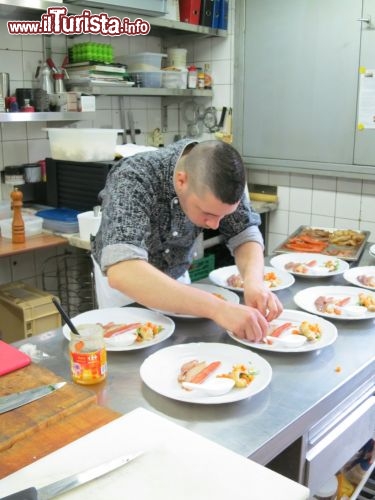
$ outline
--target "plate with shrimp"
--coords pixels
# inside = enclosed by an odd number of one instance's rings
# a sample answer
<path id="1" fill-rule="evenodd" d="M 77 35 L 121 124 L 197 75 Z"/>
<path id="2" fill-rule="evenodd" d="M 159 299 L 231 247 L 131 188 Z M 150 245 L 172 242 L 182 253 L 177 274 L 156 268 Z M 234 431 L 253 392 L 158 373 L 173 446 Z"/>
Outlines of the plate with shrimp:
<path id="1" fill-rule="evenodd" d="M 236 265 L 232 265 L 216 269 L 209 274 L 209 279 L 217 285 L 227 289 L 239 292 L 243 292 L 243 280 Z M 281 290 L 290 287 L 295 281 L 294 277 L 288 272 L 284 270 L 276 269 L 275 267 L 265 266 L 264 269 L 264 283 L 270 290 L 275 291 Z"/>
<path id="2" fill-rule="evenodd" d="M 351 286 L 318 286 L 316 287 L 310 287 L 300 291 L 294 297 L 294 302 L 302 309 L 310 313 L 332 319 L 345 320 L 358 320 L 375 318 L 375 292 L 362 290 L 360 288 Z"/>
<path id="3" fill-rule="evenodd" d="M 364 266 L 360 267 L 356 267 L 346 270 L 343 275 L 344 279 L 350 283 L 360 287 L 365 288 L 372 290 L 375 290 L 375 266 Z"/>
<path id="4" fill-rule="evenodd" d="M 275 268 L 286 271 L 296 276 L 311 278 L 317 278 L 328 277 L 344 273 L 345 271 L 349 269 L 349 264 L 345 261 L 341 259 L 321 254 L 311 253 L 287 253 L 275 256 L 270 260 L 270 264 Z"/>
<path id="5" fill-rule="evenodd" d="M 242 339 L 237 338 L 232 332 L 227 332 L 232 339 L 242 344 L 252 348 L 271 352 L 290 353 L 300 353 L 319 350 L 332 344 L 336 341 L 338 332 L 336 326 L 332 323 L 316 315 L 306 313 L 301 311 L 285 309 L 280 316 L 269 324 L 269 332 L 266 338 L 261 342 L 252 342 Z"/>
<path id="6" fill-rule="evenodd" d="M 175 324 L 173 320 L 159 313 L 144 308 L 136 307 L 120 307 L 112 308 L 96 309 L 84 312 L 72 318 L 73 325 L 77 328 L 83 325 L 98 325 L 102 327 L 103 331 L 103 336 L 107 351 L 124 351 L 142 349 L 159 343 L 165 340 L 171 336 L 175 329 Z M 62 329 L 64 337 L 70 340 L 70 330 L 68 325 L 64 325 Z"/>
<path id="7" fill-rule="evenodd" d="M 272 369 L 269 363 L 259 355 L 239 346 L 220 343 L 208 343 L 200 342 L 175 345 L 160 349 L 145 359 L 140 368 L 140 376 L 144 383 L 155 392 L 171 399 L 198 404 L 217 404 L 233 402 L 247 399 L 264 390 L 271 383 Z M 196 362 L 196 367 L 191 369 L 197 373 L 205 363 L 204 372 L 212 366 L 215 367 L 204 380 L 199 382 L 203 385 L 210 384 L 219 377 L 234 377 L 236 383 L 231 390 L 221 395 L 207 395 L 203 391 L 187 390 L 181 382 L 182 370 Z M 243 378 L 245 383 L 241 383 Z"/>

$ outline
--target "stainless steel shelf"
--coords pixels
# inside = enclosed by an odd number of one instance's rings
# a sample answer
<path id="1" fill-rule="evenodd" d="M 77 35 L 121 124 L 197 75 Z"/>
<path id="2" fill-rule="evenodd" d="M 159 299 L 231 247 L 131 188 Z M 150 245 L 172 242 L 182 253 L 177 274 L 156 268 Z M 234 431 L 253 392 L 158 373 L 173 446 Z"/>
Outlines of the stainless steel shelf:
<path id="1" fill-rule="evenodd" d="M 165 97 L 169 96 L 192 97 L 211 97 L 214 92 L 210 89 L 177 89 L 155 88 L 137 88 L 124 86 L 120 84 L 118 85 L 92 84 L 94 85 L 72 85 L 71 89 L 76 89 L 82 92 L 98 95 L 112 95 L 135 96 L 161 96 Z"/>
<path id="2" fill-rule="evenodd" d="M 13 113 L 0 113 L 0 123 L 27 122 L 52 121 L 74 121 L 88 119 L 93 119 L 95 116 L 95 112 L 17 112 Z"/>

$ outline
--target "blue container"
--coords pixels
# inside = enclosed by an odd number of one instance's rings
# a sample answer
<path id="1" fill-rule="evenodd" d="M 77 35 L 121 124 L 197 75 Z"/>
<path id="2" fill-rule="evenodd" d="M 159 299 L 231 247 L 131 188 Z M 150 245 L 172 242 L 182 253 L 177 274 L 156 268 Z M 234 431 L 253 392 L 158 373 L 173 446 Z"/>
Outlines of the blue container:
<path id="1" fill-rule="evenodd" d="M 78 233 L 79 229 L 77 216 L 80 212 L 76 210 L 64 208 L 56 208 L 54 209 L 50 209 L 42 210 L 38 211 L 36 215 L 43 218 L 43 228 L 54 232 L 63 233 L 69 233 L 71 234 Z"/>

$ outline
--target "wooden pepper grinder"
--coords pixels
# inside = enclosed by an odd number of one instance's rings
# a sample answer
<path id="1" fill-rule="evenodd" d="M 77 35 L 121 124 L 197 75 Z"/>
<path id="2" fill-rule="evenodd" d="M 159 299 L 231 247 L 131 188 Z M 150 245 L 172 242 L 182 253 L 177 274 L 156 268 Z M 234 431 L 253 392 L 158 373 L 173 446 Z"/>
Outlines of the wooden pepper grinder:
<path id="1" fill-rule="evenodd" d="M 23 193 L 16 188 L 15 187 L 10 196 L 12 201 L 13 214 L 12 229 L 12 243 L 25 243 L 25 228 L 21 210 L 23 205 Z"/>

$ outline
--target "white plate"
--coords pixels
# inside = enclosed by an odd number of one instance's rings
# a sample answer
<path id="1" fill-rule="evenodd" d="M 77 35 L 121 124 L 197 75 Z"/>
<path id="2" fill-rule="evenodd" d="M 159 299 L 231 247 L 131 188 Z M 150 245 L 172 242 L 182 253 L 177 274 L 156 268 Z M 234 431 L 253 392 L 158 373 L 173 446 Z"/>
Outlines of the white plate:
<path id="1" fill-rule="evenodd" d="M 214 293 L 219 294 L 227 301 L 235 304 L 239 304 L 240 300 L 238 295 L 228 290 L 221 287 L 218 287 L 214 285 L 206 284 L 195 283 L 190 285 L 191 286 L 205 291 L 214 294 Z M 189 318 L 198 318 L 192 315 L 182 314 L 157 309 L 153 309 L 159 312 L 168 316 L 191 319 Z"/>
<path id="2" fill-rule="evenodd" d="M 291 310 L 286 309 L 276 320 L 272 321 L 272 325 L 278 326 L 287 322 L 292 322 L 292 327 L 281 334 L 281 337 L 286 334 L 290 334 L 291 330 L 298 328 L 301 322 L 306 320 L 310 323 L 318 323 L 321 328 L 321 338 L 314 342 L 306 341 L 301 347 L 289 347 L 278 345 L 276 342 L 272 345 L 264 343 L 256 343 L 237 338 L 232 332 L 227 332 L 232 339 L 240 343 L 249 347 L 272 352 L 294 353 L 307 352 L 321 349 L 334 343 L 337 338 L 337 327 L 330 322 L 318 316 L 299 311 Z"/>
<path id="3" fill-rule="evenodd" d="M 80 324 L 99 323 L 105 324 L 111 322 L 118 323 L 151 322 L 162 326 L 162 331 L 155 336 L 153 340 L 149 341 L 137 342 L 127 346 L 122 346 L 106 345 L 106 351 L 124 351 L 142 349 L 159 343 L 167 339 L 173 334 L 175 327 L 173 320 L 157 312 L 142 308 L 132 307 L 120 307 L 118 308 L 111 308 L 97 309 L 85 312 L 78 315 L 71 320 L 76 327 Z M 63 335 L 70 341 L 70 328 L 65 324 L 63 328 Z"/>
<path id="4" fill-rule="evenodd" d="M 320 254 L 312 253 L 287 253 L 285 254 L 281 254 L 274 257 L 270 260 L 271 265 L 278 269 L 286 271 L 296 276 L 300 276 L 310 278 L 314 278 L 329 277 L 335 275 L 341 274 L 349 268 L 349 264 L 345 261 L 338 258 Z M 317 262 L 316 266 L 310 267 L 306 266 L 309 271 L 306 273 L 300 273 L 285 269 L 285 265 L 291 262 L 305 264 L 310 263 L 308 262 L 315 261 Z M 338 269 L 334 271 L 330 271 L 323 265 L 329 261 L 338 261 Z"/>
<path id="5" fill-rule="evenodd" d="M 231 275 L 236 274 L 240 274 L 236 265 L 226 266 L 228 267 L 219 268 L 209 273 L 209 279 L 217 285 L 231 290 L 239 292 L 243 292 L 243 288 L 238 288 L 227 285 L 227 280 Z M 288 272 L 284 270 L 280 270 L 272 267 L 264 266 L 264 274 L 271 272 L 275 272 L 278 278 L 282 281 L 278 286 L 270 288 L 270 290 L 275 291 L 281 290 L 290 287 L 295 281 L 294 277 Z M 268 283 L 265 281 L 266 285 Z"/>
<path id="6" fill-rule="evenodd" d="M 272 369 L 269 363 L 258 355 L 246 349 L 228 344 L 214 343 L 192 343 L 176 345 L 159 350 L 148 357 L 141 366 L 140 373 L 142 379 L 146 385 L 156 392 L 169 398 L 190 403 L 209 404 L 216 404 L 232 402 L 242 400 L 250 397 L 265 389 L 271 381 L 272 375 Z M 221 361 L 221 365 L 211 377 L 215 377 L 218 374 L 230 372 L 235 364 L 244 364 L 254 369 L 257 373 L 253 381 L 245 388 L 234 388 L 229 392 L 220 396 L 210 396 L 200 395 L 192 391 L 187 391 L 182 388 L 178 381 L 179 370 L 183 364 L 194 359 L 208 362 Z"/>
<path id="7" fill-rule="evenodd" d="M 374 258 L 375 256 L 375 244 L 374 244 L 369 248 L 369 252 L 371 256 L 372 255 Z"/>
<path id="8" fill-rule="evenodd" d="M 334 297 L 339 300 L 347 297 L 351 298 L 350 302 L 346 305 L 351 306 L 358 306 L 358 295 L 363 292 L 359 288 L 350 286 L 319 286 L 307 288 L 297 293 L 294 297 L 295 303 L 301 308 L 313 314 L 314 314 L 332 319 L 345 320 L 354 320 L 375 318 L 375 312 L 371 312 L 367 311 L 360 315 L 356 316 L 345 313 L 344 312 L 340 315 L 324 313 L 317 310 L 314 301 L 320 296 Z M 370 292 L 364 292 L 375 297 L 375 293 Z"/>
<path id="9" fill-rule="evenodd" d="M 359 287 L 365 288 L 371 290 L 375 290 L 375 287 L 367 286 L 363 284 L 358 281 L 358 276 L 364 275 L 371 276 L 375 279 L 375 266 L 364 266 L 362 267 L 357 267 L 349 269 L 344 272 L 343 276 L 345 280 Z"/>

